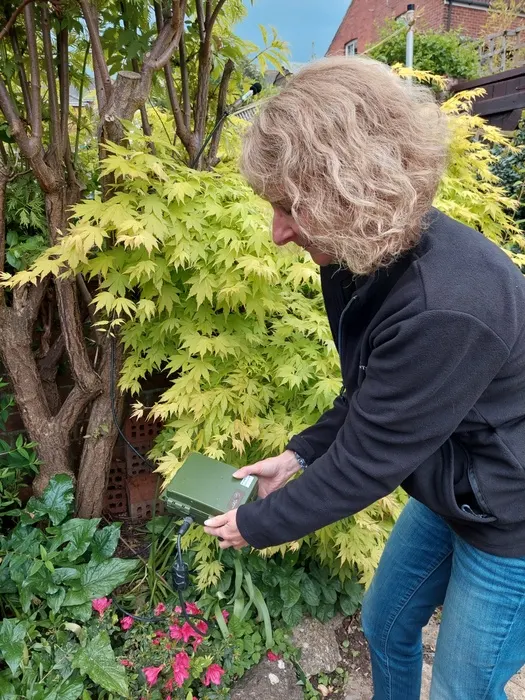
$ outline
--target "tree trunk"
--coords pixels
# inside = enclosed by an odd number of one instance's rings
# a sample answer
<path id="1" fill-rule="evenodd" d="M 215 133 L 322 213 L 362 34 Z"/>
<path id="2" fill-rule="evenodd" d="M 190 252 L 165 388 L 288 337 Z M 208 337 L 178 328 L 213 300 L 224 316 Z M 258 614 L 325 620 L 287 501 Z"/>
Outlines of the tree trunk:
<path id="1" fill-rule="evenodd" d="M 78 517 L 88 518 L 99 517 L 102 511 L 104 496 L 109 468 L 118 432 L 114 421 L 111 400 L 111 387 L 113 380 L 118 381 L 122 364 L 122 355 L 121 348 L 117 347 L 115 351 L 115 367 L 113 373 L 111 366 L 111 342 L 108 337 L 104 342 L 102 360 L 99 372 L 103 387 L 103 391 L 95 400 L 91 408 L 88 426 L 80 463 L 76 495 L 76 505 Z M 120 422 L 124 403 L 122 393 L 115 388 L 115 411 Z"/>

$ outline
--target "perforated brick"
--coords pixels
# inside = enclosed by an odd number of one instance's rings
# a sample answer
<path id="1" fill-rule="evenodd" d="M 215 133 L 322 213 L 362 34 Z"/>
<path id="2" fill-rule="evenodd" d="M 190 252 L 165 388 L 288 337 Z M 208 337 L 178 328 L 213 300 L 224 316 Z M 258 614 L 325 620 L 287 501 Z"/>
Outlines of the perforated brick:
<path id="1" fill-rule="evenodd" d="M 138 444 L 142 444 L 148 441 L 152 444 L 157 435 L 161 432 L 162 428 L 161 422 L 157 420 L 148 420 L 145 418 L 131 418 L 131 417 L 126 420 L 124 427 L 124 433 L 129 441 L 135 446 Z"/>
<path id="2" fill-rule="evenodd" d="M 153 469 L 151 465 L 147 463 L 133 451 L 130 447 L 126 445 L 125 453 L 126 455 L 126 470 L 127 478 L 133 477 L 143 473 L 151 473 Z M 147 458 L 147 454 L 153 446 L 153 440 L 147 440 L 142 442 L 137 442 L 134 446 L 141 456 L 142 455 Z"/>
<path id="3" fill-rule="evenodd" d="M 155 496 L 157 491 L 157 483 L 158 481 L 158 493 L 160 493 L 160 475 L 152 473 L 143 473 L 133 477 L 128 477 L 126 483 L 129 507 L 129 514 L 133 522 L 146 520 L 152 517 L 154 512 L 158 515 L 163 514 L 165 510 L 164 502 L 159 499 L 155 500 Z"/>

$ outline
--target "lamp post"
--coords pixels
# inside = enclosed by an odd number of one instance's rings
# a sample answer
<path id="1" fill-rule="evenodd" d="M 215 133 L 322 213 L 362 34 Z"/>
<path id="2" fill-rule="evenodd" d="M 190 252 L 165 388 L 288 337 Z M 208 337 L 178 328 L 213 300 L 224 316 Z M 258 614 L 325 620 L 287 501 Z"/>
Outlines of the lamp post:
<path id="1" fill-rule="evenodd" d="M 414 42 L 414 33 L 415 11 L 415 3 L 410 3 L 407 7 L 407 12 L 406 16 L 407 20 L 408 30 L 406 37 L 406 67 L 413 68 Z"/>

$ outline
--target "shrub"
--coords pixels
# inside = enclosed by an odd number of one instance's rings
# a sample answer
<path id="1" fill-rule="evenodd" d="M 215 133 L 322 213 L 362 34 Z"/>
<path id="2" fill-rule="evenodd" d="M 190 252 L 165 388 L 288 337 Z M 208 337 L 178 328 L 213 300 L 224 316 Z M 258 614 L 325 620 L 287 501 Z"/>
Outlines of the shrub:
<path id="1" fill-rule="evenodd" d="M 414 39 L 414 69 L 428 71 L 436 75 L 447 76 L 457 78 L 472 79 L 478 77 L 480 71 L 479 56 L 476 42 L 465 38 L 458 31 L 441 32 L 430 30 L 422 30 L 418 28 L 415 32 Z M 385 41 L 375 48 L 371 48 L 368 52 L 371 57 L 390 65 L 405 62 L 406 46 L 406 29 L 398 31 L 404 27 L 399 21 L 389 20 L 380 31 L 379 38 Z"/>

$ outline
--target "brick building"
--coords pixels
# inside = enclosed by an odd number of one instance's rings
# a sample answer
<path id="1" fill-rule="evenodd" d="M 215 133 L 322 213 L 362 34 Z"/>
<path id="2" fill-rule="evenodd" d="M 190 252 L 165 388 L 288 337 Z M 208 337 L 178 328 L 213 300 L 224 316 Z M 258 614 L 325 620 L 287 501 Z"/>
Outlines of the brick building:
<path id="1" fill-rule="evenodd" d="M 401 18 L 407 10 L 407 0 L 353 0 L 350 5 L 328 50 L 327 55 L 337 55 L 361 53 L 371 44 L 378 40 L 378 30 L 387 19 Z M 478 37 L 485 22 L 490 0 L 419 0 L 416 4 L 416 10 L 421 23 L 428 28 L 445 30 L 454 29 L 460 30 L 467 36 Z"/>

